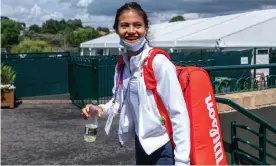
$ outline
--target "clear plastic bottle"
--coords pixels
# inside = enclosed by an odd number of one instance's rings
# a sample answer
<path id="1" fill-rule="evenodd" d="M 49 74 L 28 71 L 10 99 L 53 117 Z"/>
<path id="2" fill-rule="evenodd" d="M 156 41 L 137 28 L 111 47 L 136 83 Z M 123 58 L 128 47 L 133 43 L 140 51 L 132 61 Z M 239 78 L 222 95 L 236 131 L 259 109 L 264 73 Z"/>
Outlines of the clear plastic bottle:
<path id="1" fill-rule="evenodd" d="M 90 109 L 91 109 L 90 116 L 91 118 L 88 120 L 89 122 L 90 123 L 85 125 L 84 141 L 87 142 L 94 142 L 96 139 L 97 134 L 98 130 L 98 118 L 96 110 L 96 108 L 93 104 Z"/>

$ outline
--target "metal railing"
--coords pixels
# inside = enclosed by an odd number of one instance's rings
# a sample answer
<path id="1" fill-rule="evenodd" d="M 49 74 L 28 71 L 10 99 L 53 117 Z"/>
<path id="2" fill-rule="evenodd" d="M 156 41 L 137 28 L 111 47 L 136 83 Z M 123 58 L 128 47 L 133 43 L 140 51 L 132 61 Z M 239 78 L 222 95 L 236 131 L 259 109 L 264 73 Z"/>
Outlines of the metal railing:
<path id="1" fill-rule="evenodd" d="M 270 145 L 276 148 L 276 143 L 273 142 L 267 138 L 267 130 L 271 131 L 274 134 L 276 134 L 276 128 L 260 117 L 247 110 L 236 103 L 229 99 L 224 98 L 216 97 L 216 101 L 219 103 L 225 104 L 230 106 L 247 117 L 251 119 L 260 125 L 259 130 L 260 131 L 257 131 L 247 126 L 238 124 L 237 125 L 236 121 L 232 121 L 231 126 L 231 164 L 233 165 L 237 165 L 238 163 L 237 155 L 244 157 L 258 165 L 267 165 L 267 157 L 269 157 L 274 160 L 276 161 L 276 156 L 274 156 L 267 151 L 267 145 Z M 256 145 L 249 141 L 241 138 L 237 136 L 237 128 L 243 129 L 248 131 L 257 136 L 258 136 L 259 140 L 259 145 Z M 245 152 L 239 148 L 238 143 L 239 142 L 243 143 L 257 150 L 259 153 L 258 157 L 256 157 L 247 152 Z"/>
<path id="2" fill-rule="evenodd" d="M 204 69 L 208 71 L 213 83 L 214 89 L 216 94 L 229 93 L 241 92 L 248 91 L 259 90 L 271 88 L 275 88 L 276 86 L 276 72 L 269 75 L 265 76 L 266 75 L 261 75 L 256 78 L 256 71 L 254 71 L 252 75 L 251 72 L 252 70 L 261 69 L 273 69 L 276 71 L 276 63 L 271 63 L 273 64 L 267 64 L 247 65 L 243 65 L 221 66 L 213 66 L 203 67 Z M 227 72 L 240 71 L 245 71 L 248 70 L 250 75 L 236 78 L 228 77 L 224 77 L 216 76 L 218 72 L 223 72 L 223 73 Z"/>

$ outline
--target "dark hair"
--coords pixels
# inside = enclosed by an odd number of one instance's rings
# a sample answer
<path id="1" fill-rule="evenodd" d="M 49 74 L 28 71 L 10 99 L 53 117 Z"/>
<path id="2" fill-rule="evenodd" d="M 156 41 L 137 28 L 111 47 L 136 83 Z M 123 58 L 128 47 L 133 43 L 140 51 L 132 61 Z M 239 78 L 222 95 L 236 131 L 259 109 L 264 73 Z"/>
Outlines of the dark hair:
<path id="1" fill-rule="evenodd" d="M 123 6 L 118 9 L 116 14 L 115 21 L 113 27 L 116 32 L 117 32 L 118 28 L 119 18 L 122 13 L 126 10 L 136 10 L 136 11 L 143 19 L 146 29 L 150 28 L 149 27 L 149 22 L 148 17 L 146 13 L 142 8 L 137 2 L 128 2 L 130 3 L 125 3 Z"/>

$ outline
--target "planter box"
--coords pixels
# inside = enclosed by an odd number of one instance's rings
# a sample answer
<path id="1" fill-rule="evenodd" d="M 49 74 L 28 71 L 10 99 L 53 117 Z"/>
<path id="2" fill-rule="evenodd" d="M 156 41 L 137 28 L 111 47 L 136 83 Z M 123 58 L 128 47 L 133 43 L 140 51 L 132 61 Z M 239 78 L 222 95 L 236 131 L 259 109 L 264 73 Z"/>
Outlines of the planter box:
<path id="1" fill-rule="evenodd" d="M 1 89 L 1 108 L 5 107 L 14 108 L 15 99 L 14 94 L 14 89 Z"/>

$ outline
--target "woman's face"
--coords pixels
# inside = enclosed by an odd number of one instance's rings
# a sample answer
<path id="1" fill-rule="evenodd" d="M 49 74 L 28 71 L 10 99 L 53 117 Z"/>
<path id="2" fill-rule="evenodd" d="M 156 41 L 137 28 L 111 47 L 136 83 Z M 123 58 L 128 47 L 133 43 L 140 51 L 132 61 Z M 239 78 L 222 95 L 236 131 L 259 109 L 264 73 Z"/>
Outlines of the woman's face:
<path id="1" fill-rule="evenodd" d="M 117 32 L 121 39 L 126 42 L 132 44 L 130 43 L 135 43 L 146 34 L 146 29 L 144 21 L 142 17 L 134 10 L 126 10 L 120 15 L 119 19 L 118 28 L 118 32 Z"/>

